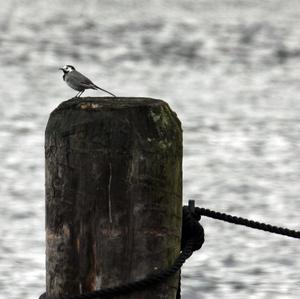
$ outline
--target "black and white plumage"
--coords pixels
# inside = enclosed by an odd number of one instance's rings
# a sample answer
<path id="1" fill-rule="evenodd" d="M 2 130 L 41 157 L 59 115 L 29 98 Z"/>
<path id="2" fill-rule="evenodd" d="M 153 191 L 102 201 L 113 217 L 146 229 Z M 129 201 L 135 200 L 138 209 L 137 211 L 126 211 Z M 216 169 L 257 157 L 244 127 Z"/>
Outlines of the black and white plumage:
<path id="1" fill-rule="evenodd" d="M 115 95 L 108 91 L 99 87 L 96 85 L 89 79 L 85 76 L 79 72 L 71 65 L 66 65 L 62 68 L 59 69 L 63 71 L 63 78 L 66 83 L 73 89 L 78 91 L 78 92 L 75 97 L 80 97 L 85 90 L 88 89 L 92 89 L 97 90 L 95 89 L 101 90 L 109 94 L 114 97 L 116 97 Z"/>

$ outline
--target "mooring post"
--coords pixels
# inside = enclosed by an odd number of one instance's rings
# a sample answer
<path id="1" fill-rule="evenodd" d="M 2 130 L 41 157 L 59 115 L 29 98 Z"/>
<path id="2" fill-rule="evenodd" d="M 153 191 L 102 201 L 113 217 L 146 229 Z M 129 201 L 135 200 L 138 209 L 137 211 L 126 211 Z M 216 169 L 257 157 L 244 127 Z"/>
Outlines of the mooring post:
<path id="1" fill-rule="evenodd" d="M 180 250 L 182 206 L 182 134 L 180 122 L 175 114 L 164 101 L 147 98 L 74 98 L 63 103 L 52 112 L 47 125 L 45 145 L 46 163 L 46 278 L 47 296 L 52 297 L 75 295 L 139 280 L 151 273 L 164 269 L 171 265 L 178 255 Z M 178 284 L 178 274 L 165 282 L 154 287 L 117 298 L 145 299 L 175 298 Z"/>

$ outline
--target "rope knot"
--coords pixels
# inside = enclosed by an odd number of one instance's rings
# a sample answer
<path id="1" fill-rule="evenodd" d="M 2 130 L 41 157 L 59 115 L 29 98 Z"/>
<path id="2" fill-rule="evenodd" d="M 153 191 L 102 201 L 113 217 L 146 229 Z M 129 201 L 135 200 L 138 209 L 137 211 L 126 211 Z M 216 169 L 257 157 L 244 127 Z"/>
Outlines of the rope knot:
<path id="1" fill-rule="evenodd" d="M 199 213 L 195 213 L 189 206 L 184 206 L 183 209 L 182 231 L 181 249 L 185 248 L 186 245 L 188 241 L 192 240 L 193 245 L 192 246 L 192 251 L 194 251 L 199 250 L 202 246 L 204 242 L 204 230 L 200 223 L 199 222 L 201 218 L 200 214 Z"/>

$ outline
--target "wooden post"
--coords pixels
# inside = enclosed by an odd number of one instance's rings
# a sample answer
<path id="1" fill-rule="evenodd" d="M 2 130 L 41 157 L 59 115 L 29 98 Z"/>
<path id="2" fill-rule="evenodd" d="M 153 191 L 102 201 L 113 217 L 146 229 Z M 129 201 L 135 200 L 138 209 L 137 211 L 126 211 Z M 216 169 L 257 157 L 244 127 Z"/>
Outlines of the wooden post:
<path id="1" fill-rule="evenodd" d="M 180 121 L 164 101 L 145 98 L 74 98 L 63 103 L 52 112 L 47 125 L 45 146 L 46 158 L 46 273 L 47 296 L 54 297 L 90 292 L 97 289 L 110 287 L 144 278 L 147 274 L 169 267 L 180 252 L 182 197 L 182 134 Z M 178 276 L 174 276 L 165 283 L 144 291 L 117 298 L 145 299 L 162 298 L 175 298 L 178 284 Z"/>

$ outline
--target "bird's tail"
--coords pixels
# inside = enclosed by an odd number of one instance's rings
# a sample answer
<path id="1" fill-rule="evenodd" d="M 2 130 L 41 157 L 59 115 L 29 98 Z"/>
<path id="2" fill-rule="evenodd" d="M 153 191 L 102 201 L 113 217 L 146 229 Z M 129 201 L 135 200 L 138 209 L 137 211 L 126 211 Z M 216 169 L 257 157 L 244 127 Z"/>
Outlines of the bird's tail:
<path id="1" fill-rule="evenodd" d="M 112 93 L 106 90 L 101 88 L 98 86 L 94 84 L 93 87 L 94 85 L 95 89 L 98 89 L 107 93 L 114 97 L 115 97 L 117 96 Z"/>

